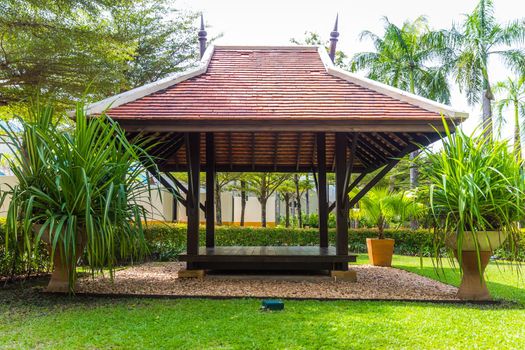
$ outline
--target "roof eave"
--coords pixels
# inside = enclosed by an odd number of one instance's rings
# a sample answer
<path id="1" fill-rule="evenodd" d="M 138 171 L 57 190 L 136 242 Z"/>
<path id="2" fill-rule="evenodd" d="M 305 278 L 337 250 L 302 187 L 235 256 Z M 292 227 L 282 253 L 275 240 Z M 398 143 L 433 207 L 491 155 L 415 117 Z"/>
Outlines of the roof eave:
<path id="1" fill-rule="evenodd" d="M 457 110 L 449 106 L 408 92 L 374 80 L 359 76 L 335 66 L 331 60 L 324 46 L 319 46 L 318 51 L 327 73 L 347 81 L 378 92 L 398 100 L 400 100 L 427 110 L 444 116 L 449 119 L 451 119 L 455 122 L 460 123 L 467 119 L 469 115 L 467 112 Z"/>
<path id="2" fill-rule="evenodd" d="M 136 100 L 184 81 L 202 74 L 206 73 L 214 51 L 214 45 L 207 46 L 207 48 L 203 56 L 196 67 L 191 68 L 181 72 L 159 80 L 104 99 L 100 101 L 90 104 L 86 108 L 86 113 L 89 115 L 95 115 L 100 114 L 111 108 L 114 108 L 119 106 Z"/>

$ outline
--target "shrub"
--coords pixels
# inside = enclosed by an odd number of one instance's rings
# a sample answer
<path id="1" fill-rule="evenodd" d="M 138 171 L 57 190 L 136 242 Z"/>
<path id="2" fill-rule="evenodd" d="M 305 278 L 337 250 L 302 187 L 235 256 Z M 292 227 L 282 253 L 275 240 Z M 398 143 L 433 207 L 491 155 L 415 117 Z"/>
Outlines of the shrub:
<path id="1" fill-rule="evenodd" d="M 223 226 L 216 228 L 216 242 L 217 246 L 240 245 L 248 246 L 267 245 L 293 245 L 314 246 L 319 244 L 318 229 L 266 228 L 238 227 Z M 180 253 L 186 250 L 186 225 L 166 223 L 149 223 L 144 230 L 148 251 L 145 260 L 166 261 L 175 261 Z M 385 229 L 385 237 L 396 239 L 395 248 L 395 254 L 421 256 L 432 256 L 432 233 L 427 230 L 412 231 L 407 229 Z M 33 257 L 31 266 L 27 257 L 19 256 L 14 262 L 12 256 L 6 256 L 0 249 L 0 276 L 9 276 L 14 265 L 16 275 L 27 274 L 30 268 L 32 273 L 48 271 L 49 260 L 45 249 L 41 249 L 41 256 Z M 349 247 L 351 252 L 358 253 L 366 253 L 366 237 L 377 237 L 377 229 L 349 229 Z M 510 259 L 512 252 L 500 247 L 494 254 L 499 259 Z M 335 230 L 329 229 L 329 244 L 335 244 Z M 200 235 L 200 244 L 205 245 L 205 229 L 201 226 Z M 521 261 L 525 261 L 525 249 L 520 249 L 521 255 L 515 258 Z M 525 248 L 525 234 L 522 235 L 518 244 Z M 119 261 L 120 265 L 130 263 L 131 259 Z M 0 242 L 3 238 L 2 226 L 0 221 Z"/>

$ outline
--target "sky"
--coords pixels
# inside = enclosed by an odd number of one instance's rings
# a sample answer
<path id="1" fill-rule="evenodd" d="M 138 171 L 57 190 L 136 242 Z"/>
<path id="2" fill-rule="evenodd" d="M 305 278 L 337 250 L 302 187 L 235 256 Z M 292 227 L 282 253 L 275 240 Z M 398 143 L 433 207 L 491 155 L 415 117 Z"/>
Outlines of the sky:
<path id="1" fill-rule="evenodd" d="M 261 1 L 215 0 L 178 0 L 178 7 L 204 13 L 209 38 L 222 34 L 215 44 L 232 45 L 289 45 L 291 38 L 303 39 L 306 31 L 318 32 L 323 39 L 328 39 L 338 12 L 340 37 L 337 47 L 351 57 L 357 52 L 373 50 L 371 43 L 359 41 L 359 33 L 365 29 L 381 35 L 383 31 L 382 18 L 386 16 L 392 22 L 400 26 L 407 19 L 412 20 L 422 15 L 427 17 L 432 29 L 450 28 L 453 22 L 458 24 L 466 13 L 471 12 L 478 0 L 441 0 L 437 1 L 419 0 L 315 0 L 265 0 Z M 525 16 L 525 0 L 495 0 L 495 16 L 501 24 Z M 453 88 L 451 106 L 470 113 L 470 118 L 463 124 L 466 130 L 472 130 L 479 121 L 481 110 L 480 106 L 469 106 L 459 89 Z M 489 61 L 489 73 L 492 83 L 503 80 L 512 75 L 497 58 Z M 508 124 L 503 136 L 510 136 L 512 132 L 512 124 Z"/>

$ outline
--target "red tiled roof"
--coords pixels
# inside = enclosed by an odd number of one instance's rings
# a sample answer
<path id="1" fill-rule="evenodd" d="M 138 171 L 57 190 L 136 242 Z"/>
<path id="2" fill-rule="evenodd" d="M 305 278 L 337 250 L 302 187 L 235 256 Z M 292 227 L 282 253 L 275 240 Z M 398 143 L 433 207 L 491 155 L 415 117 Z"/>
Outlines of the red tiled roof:
<path id="1" fill-rule="evenodd" d="M 346 119 L 366 118 L 395 119 L 401 118 L 434 119 L 441 118 L 438 113 L 403 101 L 366 87 L 343 79 L 328 73 L 317 49 L 313 47 L 267 48 L 240 48 L 216 47 L 205 73 L 110 109 L 107 114 L 116 119 L 208 119 L 239 118 L 256 119 L 323 118 Z"/>

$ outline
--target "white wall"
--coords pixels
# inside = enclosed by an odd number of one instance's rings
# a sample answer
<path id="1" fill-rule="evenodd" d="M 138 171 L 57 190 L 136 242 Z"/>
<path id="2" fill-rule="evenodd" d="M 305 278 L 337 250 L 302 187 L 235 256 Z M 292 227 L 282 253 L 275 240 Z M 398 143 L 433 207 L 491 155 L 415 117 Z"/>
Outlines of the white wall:
<path id="1" fill-rule="evenodd" d="M 4 191 L 5 191 L 9 190 L 9 186 L 13 186 L 17 184 L 18 182 L 16 177 L 14 176 L 0 176 L 0 194 Z M 7 211 L 10 200 L 10 196 L 7 196 L 7 197 L 4 202 L 4 203 L 0 208 L 0 217 L 6 217 L 7 215 Z"/>
<path id="2" fill-rule="evenodd" d="M 173 221 L 173 197 L 162 185 L 160 192 L 156 187 L 152 187 L 151 195 L 144 193 L 139 197 L 139 201 L 146 209 L 149 213 L 148 220 L 157 221 Z M 221 196 L 222 219 L 224 224 L 240 224 L 241 200 L 240 196 L 235 196 L 230 192 L 223 192 Z M 261 219 L 261 213 L 260 204 L 256 197 L 248 197 L 245 215 L 245 224 L 260 225 Z M 273 196 L 268 199 L 267 206 L 267 224 L 271 226 L 275 223 L 275 197 Z M 17 185 L 17 179 L 13 176 L 0 176 L 0 192 L 8 190 L 10 186 Z M 177 221 L 183 222 L 187 221 L 186 211 L 184 206 L 179 203 L 177 206 Z M 9 198 L 6 198 L 4 205 L 0 207 L 0 217 L 5 217 L 7 213 L 7 209 L 9 202 Z M 201 193 L 200 199 L 201 203 L 205 203 L 205 193 Z M 200 219 L 203 223 L 205 218 L 202 210 L 200 210 Z"/>

